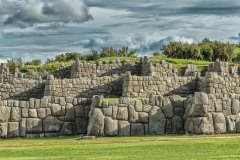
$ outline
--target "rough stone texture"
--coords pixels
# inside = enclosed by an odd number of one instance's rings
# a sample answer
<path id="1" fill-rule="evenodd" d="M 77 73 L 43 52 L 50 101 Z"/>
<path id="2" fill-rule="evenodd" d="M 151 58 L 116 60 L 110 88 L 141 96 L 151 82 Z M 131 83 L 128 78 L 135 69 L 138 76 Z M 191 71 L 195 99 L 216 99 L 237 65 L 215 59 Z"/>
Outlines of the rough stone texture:
<path id="1" fill-rule="evenodd" d="M 224 116 L 223 113 L 213 113 L 213 117 L 214 127 L 215 133 L 218 134 L 226 133 L 226 121 Z"/>
<path id="2" fill-rule="evenodd" d="M 144 125 L 140 123 L 134 123 L 132 124 L 131 125 L 131 135 L 134 136 L 144 135 Z"/>
<path id="3" fill-rule="evenodd" d="M 49 116 L 47 117 L 43 120 L 43 131 L 47 133 L 61 132 L 60 131 L 62 127 L 63 123 L 64 122 L 59 121 L 58 119 L 54 117 Z"/>
<path id="4" fill-rule="evenodd" d="M 8 137 L 11 138 L 19 137 L 19 122 L 9 122 L 8 125 Z"/>
<path id="5" fill-rule="evenodd" d="M 0 116 L 1 114 L 0 119 L 0 123 L 8 122 L 8 121 L 10 118 L 10 114 L 11 108 L 9 107 L 4 106 L 0 106 Z"/>
<path id="6" fill-rule="evenodd" d="M 118 111 L 117 118 L 119 120 L 128 120 L 128 108 L 126 107 L 118 107 Z"/>
<path id="7" fill-rule="evenodd" d="M 130 136 L 130 123 L 127 121 L 117 121 L 119 122 L 118 125 L 119 132 L 119 136 Z"/>
<path id="8" fill-rule="evenodd" d="M 163 101 L 162 107 L 163 106 L 162 108 L 163 112 L 167 119 L 168 118 L 173 118 L 174 116 L 174 108 L 172 104 L 171 103 L 170 99 L 169 98 L 165 98 Z"/>
<path id="9" fill-rule="evenodd" d="M 37 118 L 27 118 L 27 122 L 26 129 L 27 133 L 42 133 L 42 120 Z"/>
<path id="10" fill-rule="evenodd" d="M 76 134 L 76 126 L 74 122 L 64 122 L 63 126 L 60 132 L 61 135 L 72 135 Z"/>
<path id="11" fill-rule="evenodd" d="M 239 113 L 240 105 L 240 103 L 238 99 L 233 99 L 232 102 L 232 114 L 234 114 L 235 116 L 235 114 Z"/>
<path id="12" fill-rule="evenodd" d="M 0 138 L 7 138 L 8 128 L 8 123 L 0 123 Z"/>
<path id="13" fill-rule="evenodd" d="M 68 103 L 66 106 L 66 114 L 65 121 L 70 122 L 74 122 L 75 121 L 75 117 L 74 108 L 72 104 Z"/>
<path id="14" fill-rule="evenodd" d="M 234 120 L 236 120 L 235 116 L 231 115 L 230 115 L 226 117 L 226 122 L 227 132 L 230 133 L 236 133 L 236 121 Z"/>
<path id="15" fill-rule="evenodd" d="M 155 106 L 151 109 L 151 110 L 149 114 L 149 134 L 164 134 L 165 132 L 165 127 L 166 119 L 162 111 L 159 107 Z"/>
<path id="16" fill-rule="evenodd" d="M 118 120 L 113 120 L 113 119 L 109 117 L 105 117 L 104 124 L 104 135 L 107 136 L 117 136 L 118 134 Z"/>
<path id="17" fill-rule="evenodd" d="M 103 136 L 104 128 L 104 116 L 101 110 L 102 109 L 95 108 L 91 108 L 90 112 L 89 113 L 89 122 L 87 130 L 88 131 L 87 133 L 88 135 Z"/>
<path id="18" fill-rule="evenodd" d="M 60 105 L 56 104 L 52 104 L 51 109 L 52 115 L 55 116 L 61 116 L 62 114 L 62 107 Z"/>
<path id="19" fill-rule="evenodd" d="M 16 107 L 12 107 L 11 112 L 11 121 L 14 122 L 19 122 L 21 119 L 21 112 L 20 108 Z"/>
<path id="20" fill-rule="evenodd" d="M 76 130 L 77 134 L 86 134 L 87 132 L 88 120 L 84 118 L 76 118 Z"/>
<path id="21" fill-rule="evenodd" d="M 182 117 L 176 116 L 174 116 L 172 120 L 172 126 L 174 135 L 175 134 L 179 134 L 184 132 L 184 123 Z"/>

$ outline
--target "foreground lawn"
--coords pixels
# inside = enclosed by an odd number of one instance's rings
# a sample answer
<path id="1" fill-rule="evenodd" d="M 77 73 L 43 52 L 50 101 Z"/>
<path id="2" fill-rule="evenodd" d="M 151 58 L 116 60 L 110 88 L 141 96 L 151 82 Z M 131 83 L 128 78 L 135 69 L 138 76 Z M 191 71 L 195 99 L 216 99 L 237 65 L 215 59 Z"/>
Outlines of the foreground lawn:
<path id="1" fill-rule="evenodd" d="M 9 159 L 22 159 L 26 160 L 41 159 L 74 159 L 78 160 L 91 159 L 101 159 L 105 160 L 120 159 L 135 160 L 158 159 L 231 159 L 240 159 L 240 135 L 220 135 L 216 136 L 155 136 L 133 137 L 127 137 L 99 138 L 95 140 L 80 140 L 76 137 L 49 138 L 41 139 L 24 139 L 4 140 L 0 140 L 0 159 L 8 160 Z"/>

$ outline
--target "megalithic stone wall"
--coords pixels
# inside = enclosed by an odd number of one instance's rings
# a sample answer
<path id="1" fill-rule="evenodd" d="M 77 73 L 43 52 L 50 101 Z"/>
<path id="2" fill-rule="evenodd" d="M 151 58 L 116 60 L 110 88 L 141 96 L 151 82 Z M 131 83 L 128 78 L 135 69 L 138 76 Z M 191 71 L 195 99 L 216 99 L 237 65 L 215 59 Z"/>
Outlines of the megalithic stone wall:
<path id="1" fill-rule="evenodd" d="M 192 94 L 196 91 L 197 87 L 197 77 L 193 76 L 183 77 L 173 76 L 175 77 L 159 76 L 132 76 L 128 71 L 124 79 L 123 89 L 123 93 L 122 96 L 135 97 L 147 97 L 151 94 L 164 95 L 166 96 L 169 95 L 178 94 L 176 95 L 186 96 Z"/>
<path id="2" fill-rule="evenodd" d="M 184 104 L 183 99 L 179 96 L 162 97 L 162 96 L 151 95 L 150 99 L 131 100 L 127 97 L 120 97 L 119 101 L 111 102 L 104 102 L 102 96 L 93 96 L 91 108 L 89 114 L 88 135 L 103 136 L 123 136 L 148 135 L 172 133 L 178 134 L 180 133 L 184 133 L 184 122 L 183 118 L 184 112 Z"/>
<path id="3" fill-rule="evenodd" d="M 220 99 L 216 99 L 211 96 L 211 95 L 203 93 L 204 92 L 196 92 L 193 97 L 189 97 L 186 102 L 185 119 L 186 117 L 185 128 L 186 133 L 197 134 L 211 134 L 216 133 L 214 134 L 227 133 L 240 133 L 240 117 L 239 98 L 233 97 L 235 98 Z"/>
<path id="4" fill-rule="evenodd" d="M 36 137 L 44 137 L 66 135 L 85 134 L 87 133 L 88 115 L 90 108 L 91 103 L 91 99 L 82 98 L 64 97 L 44 97 L 40 99 L 36 99 L 32 98 L 28 101 L 8 100 L 0 101 L 0 138 L 6 138 L 25 137 L 29 138 Z"/>

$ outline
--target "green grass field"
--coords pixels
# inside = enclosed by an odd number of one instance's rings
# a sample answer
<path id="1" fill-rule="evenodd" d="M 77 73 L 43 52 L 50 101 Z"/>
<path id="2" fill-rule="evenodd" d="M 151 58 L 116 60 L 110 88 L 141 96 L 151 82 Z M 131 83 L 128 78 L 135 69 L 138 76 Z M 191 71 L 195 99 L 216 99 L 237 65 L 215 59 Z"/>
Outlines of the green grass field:
<path id="1" fill-rule="evenodd" d="M 76 137 L 49 138 L 41 139 L 22 139 L 0 140 L 0 159 L 6 160 L 19 159 L 27 160 L 42 159 L 46 160 L 51 159 L 63 159 L 72 160 L 70 159 L 82 160 L 86 159 L 91 160 L 104 160 L 108 159 L 111 160 L 115 159 L 124 160 L 129 160 L 164 159 L 217 159 L 240 159 L 240 135 L 214 135 L 212 136 L 155 136 L 133 137 L 123 137 L 101 138 L 94 140 L 80 140 Z"/>

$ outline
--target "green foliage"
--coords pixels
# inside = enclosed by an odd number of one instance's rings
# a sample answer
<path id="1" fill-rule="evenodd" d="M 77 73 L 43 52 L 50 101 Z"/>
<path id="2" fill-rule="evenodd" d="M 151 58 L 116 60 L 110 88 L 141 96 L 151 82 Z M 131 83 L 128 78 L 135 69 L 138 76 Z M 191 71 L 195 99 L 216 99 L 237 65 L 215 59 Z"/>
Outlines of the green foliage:
<path id="1" fill-rule="evenodd" d="M 219 41 L 210 41 L 210 40 L 206 38 L 204 39 L 203 39 L 201 43 L 195 44 L 191 44 L 179 42 L 170 42 L 167 46 L 163 46 L 162 50 L 163 54 L 170 58 L 175 58 L 188 59 L 199 60 L 216 61 L 214 60 L 219 59 L 222 61 L 232 61 L 234 53 L 234 48 L 235 48 L 234 44 L 227 43 L 223 43 Z"/>
<path id="2" fill-rule="evenodd" d="M 31 65 L 38 66 L 42 64 L 42 61 L 39 59 L 35 59 L 31 61 L 28 61 L 24 64 L 27 65 Z"/>
<path id="3" fill-rule="evenodd" d="M 161 53 L 159 52 L 155 52 L 154 51 L 153 56 L 161 56 Z"/>

